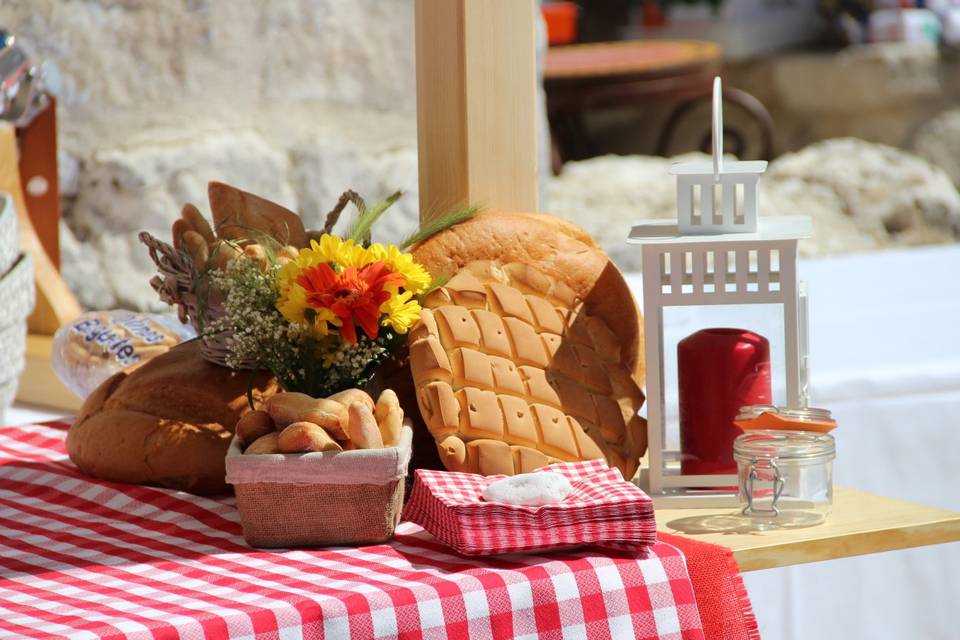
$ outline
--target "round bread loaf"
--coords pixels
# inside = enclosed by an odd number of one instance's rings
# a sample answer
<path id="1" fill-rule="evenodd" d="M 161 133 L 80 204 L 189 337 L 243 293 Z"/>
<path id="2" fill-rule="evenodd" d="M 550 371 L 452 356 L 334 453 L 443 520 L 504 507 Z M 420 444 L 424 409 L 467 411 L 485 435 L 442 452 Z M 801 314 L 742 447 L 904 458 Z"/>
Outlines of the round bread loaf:
<path id="1" fill-rule="evenodd" d="M 523 263 L 483 260 L 468 263 L 441 288 L 426 296 L 420 322 L 409 332 L 409 355 L 419 408 L 447 469 L 492 475 L 528 472 L 553 462 L 604 458 L 631 479 L 646 448 L 646 423 L 637 413 L 645 399 L 621 348 L 621 342 L 610 326 L 617 315 L 602 316 L 562 279 Z M 633 299 L 620 300 L 619 309 L 633 309 Z"/>
<path id="2" fill-rule="evenodd" d="M 584 303 L 592 316 L 602 319 L 619 340 L 622 361 L 634 374 L 636 381 L 642 385 L 645 379 L 643 355 L 642 317 L 630 290 L 622 275 L 606 254 L 586 232 L 566 220 L 545 214 L 522 213 L 482 212 L 468 220 L 433 236 L 414 248 L 413 253 L 416 260 L 435 276 L 452 276 L 468 263 L 478 260 L 491 260 L 504 264 L 515 262 L 531 265 L 568 285 Z"/>
<path id="3" fill-rule="evenodd" d="M 72 461 L 86 474 L 111 481 L 158 485 L 199 494 L 215 494 L 227 491 L 224 460 L 236 423 L 249 409 L 246 393 L 250 385 L 256 404 L 277 392 L 275 380 L 268 373 L 235 372 L 208 362 L 201 357 L 197 340 L 180 345 L 144 364 L 132 372 L 119 372 L 100 385 L 86 400 L 67 437 L 67 450 Z"/>

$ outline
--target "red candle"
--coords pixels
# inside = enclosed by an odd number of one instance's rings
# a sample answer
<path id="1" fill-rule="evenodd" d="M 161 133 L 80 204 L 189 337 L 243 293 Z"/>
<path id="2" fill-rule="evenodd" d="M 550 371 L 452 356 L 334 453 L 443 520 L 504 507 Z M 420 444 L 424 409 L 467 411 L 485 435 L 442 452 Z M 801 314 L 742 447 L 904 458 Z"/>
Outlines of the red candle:
<path id="1" fill-rule="evenodd" d="M 681 471 L 685 474 L 718 474 L 735 473 L 737 469 L 733 456 L 733 442 L 743 431 L 733 423 L 741 407 L 753 404 L 772 404 L 770 373 L 769 343 L 764 337 L 749 331 L 738 329 L 714 328 L 699 331 L 678 342 L 678 379 L 681 458 Z"/>

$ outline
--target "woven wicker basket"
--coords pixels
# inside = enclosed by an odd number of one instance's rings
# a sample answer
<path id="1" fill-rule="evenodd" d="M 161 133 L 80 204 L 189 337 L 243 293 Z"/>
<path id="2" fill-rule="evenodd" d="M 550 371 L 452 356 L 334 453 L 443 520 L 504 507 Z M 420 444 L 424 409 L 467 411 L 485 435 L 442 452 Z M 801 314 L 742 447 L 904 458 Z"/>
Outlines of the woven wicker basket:
<path id="1" fill-rule="evenodd" d="M 20 374 L 24 368 L 27 326 L 27 319 L 35 304 L 35 290 L 32 261 L 29 256 L 19 253 L 17 220 L 12 198 L 7 194 L 0 193 L 0 421 L 15 397 Z"/>
<path id="2" fill-rule="evenodd" d="M 218 365 L 225 366 L 228 353 L 227 341 L 231 334 L 225 331 L 214 335 L 204 335 L 203 328 L 222 317 L 224 312 L 219 294 L 200 277 L 189 254 L 177 249 L 143 230 L 138 236 L 141 242 L 147 246 L 151 258 L 161 274 L 153 277 L 150 282 L 162 302 L 177 306 L 179 321 L 190 323 L 201 337 L 201 354 L 205 359 Z M 244 360 L 235 368 L 254 369 L 258 366 L 255 360 Z"/>
<path id="3" fill-rule="evenodd" d="M 401 433 L 399 446 L 379 449 L 301 454 L 243 455 L 239 441 L 234 437 L 226 458 L 227 482 L 234 485 L 245 540 L 253 547 L 270 548 L 313 547 L 380 543 L 392 537 L 402 510 L 405 478 L 411 454 L 412 428 L 407 418 Z"/>

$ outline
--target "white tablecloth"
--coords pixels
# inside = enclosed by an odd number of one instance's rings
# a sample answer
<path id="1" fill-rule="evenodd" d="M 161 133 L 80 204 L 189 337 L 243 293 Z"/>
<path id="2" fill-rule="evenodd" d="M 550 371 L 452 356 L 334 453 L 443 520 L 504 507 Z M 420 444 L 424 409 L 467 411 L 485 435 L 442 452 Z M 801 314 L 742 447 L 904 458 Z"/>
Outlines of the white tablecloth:
<path id="1" fill-rule="evenodd" d="M 799 274 L 809 284 L 812 404 L 832 409 L 838 422 L 835 484 L 960 511 L 957 470 L 960 451 L 960 246 L 947 246 L 802 261 Z M 764 637 L 775 640 L 862 638 L 881 639 L 952 639 L 960 637 L 954 616 L 960 600 L 960 544 L 951 544 L 744 574 Z M 705 312 L 666 316 L 666 344 L 710 323 L 729 324 L 731 314 Z M 771 327 L 769 318 L 760 314 L 759 323 Z"/>

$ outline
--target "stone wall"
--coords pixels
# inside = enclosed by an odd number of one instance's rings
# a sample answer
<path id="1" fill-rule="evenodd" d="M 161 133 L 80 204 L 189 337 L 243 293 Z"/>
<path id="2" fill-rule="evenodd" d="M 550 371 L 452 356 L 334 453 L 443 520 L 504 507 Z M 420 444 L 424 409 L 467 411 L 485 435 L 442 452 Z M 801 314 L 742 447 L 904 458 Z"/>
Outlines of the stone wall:
<path id="1" fill-rule="evenodd" d="M 55 62 L 62 78 L 58 113 L 64 226 L 63 273 L 87 307 L 150 306 L 156 298 L 146 283 L 153 268 L 135 237 L 141 227 L 166 235 L 183 202 L 192 201 L 203 207 L 207 180 L 223 180 L 274 199 L 301 212 L 315 225 L 344 189 L 353 188 L 372 197 L 401 188 L 415 192 L 399 204 L 382 231 L 409 230 L 416 216 L 416 156 L 413 27 L 413 0 L 135 0 L 7 0 L 0 4 L 0 24 L 27 44 L 39 59 Z"/>
<path id="2" fill-rule="evenodd" d="M 33 48 L 38 58 L 55 62 L 62 77 L 59 107 L 63 209 L 63 273 L 84 304 L 94 308 L 158 306 L 148 281 L 154 270 L 135 233 L 144 228 L 165 237 L 183 202 L 191 201 L 205 208 L 207 180 L 223 180 L 275 200 L 299 212 L 315 227 L 342 191 L 351 187 L 372 198 L 401 188 L 408 192 L 378 227 L 381 239 L 409 233 L 417 219 L 416 133 L 412 0 L 83 0 L 4 0 L 0 5 L 0 24 Z M 764 211 L 815 215 L 815 238 L 802 246 L 811 255 L 953 239 L 960 202 L 942 171 L 894 149 L 852 141 L 834 141 L 776 161 L 764 181 Z M 542 182 L 543 208 L 572 219 L 597 237 L 624 268 L 636 268 L 635 255 L 622 243 L 630 223 L 636 218 L 674 215 L 674 190 L 667 159 L 634 156 L 598 158 L 568 165 L 560 177 Z M 926 137 L 942 140 L 936 127 Z"/>
<path id="3" fill-rule="evenodd" d="M 849 138 L 824 141 L 774 160 L 760 182 L 760 215 L 810 215 L 813 219 L 813 237 L 800 243 L 801 254 L 812 256 L 950 242 L 960 237 L 960 196 L 945 171 L 896 148 Z M 623 269 L 640 269 L 640 251 L 623 243 L 631 224 L 638 219 L 676 217 L 676 187 L 667 172 L 673 159 L 641 156 L 607 156 L 568 164 L 561 176 L 550 184 L 549 196 L 553 212 L 576 221 L 596 237 Z M 700 154 L 687 154 L 683 160 Z"/>

